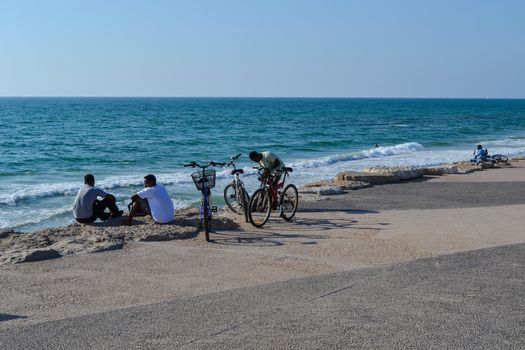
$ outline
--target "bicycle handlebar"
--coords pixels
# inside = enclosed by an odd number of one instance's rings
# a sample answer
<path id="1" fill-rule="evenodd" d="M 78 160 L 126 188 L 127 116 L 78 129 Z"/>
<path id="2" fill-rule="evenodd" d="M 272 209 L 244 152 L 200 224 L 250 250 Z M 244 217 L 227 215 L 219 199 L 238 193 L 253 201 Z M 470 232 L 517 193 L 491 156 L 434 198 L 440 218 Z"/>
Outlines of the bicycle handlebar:
<path id="1" fill-rule="evenodd" d="M 235 161 L 236 160 L 243 154 L 238 154 L 235 156 L 231 156 L 230 159 L 231 159 L 230 162 L 226 163 L 222 163 L 223 165 L 221 166 L 230 166 L 234 165 Z"/>
<path id="2" fill-rule="evenodd" d="M 194 161 L 193 161 L 190 163 L 182 165 L 185 167 L 198 167 L 202 169 L 204 169 L 211 166 L 217 166 L 221 167 L 225 165 L 227 163 L 219 163 L 211 161 L 208 164 L 202 165 L 199 164 Z"/>
<path id="3" fill-rule="evenodd" d="M 215 162 L 212 161 L 208 164 L 211 166 L 217 166 L 221 167 L 226 165 L 226 163 L 221 162 L 223 163 Z"/>

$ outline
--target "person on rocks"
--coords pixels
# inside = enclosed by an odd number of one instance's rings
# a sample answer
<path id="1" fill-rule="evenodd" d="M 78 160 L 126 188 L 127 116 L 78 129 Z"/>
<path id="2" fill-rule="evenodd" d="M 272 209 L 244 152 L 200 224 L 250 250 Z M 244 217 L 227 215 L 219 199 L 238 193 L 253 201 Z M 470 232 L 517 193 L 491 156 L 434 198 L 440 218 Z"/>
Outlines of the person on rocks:
<path id="1" fill-rule="evenodd" d="M 84 184 L 80 189 L 75 199 L 73 206 L 73 213 L 77 222 L 82 223 L 91 223 L 99 219 L 105 221 L 112 217 L 118 217 L 122 215 L 123 211 L 118 209 L 115 197 L 98 188 L 94 188 L 95 182 L 95 177 L 91 174 L 84 175 Z M 107 208 L 111 212 L 105 212 Z M 100 196 L 101 200 L 98 199 Z"/>
<path id="2" fill-rule="evenodd" d="M 488 151 L 487 149 L 483 149 L 482 145 L 477 145 L 477 149 L 473 152 L 474 158 L 470 161 L 476 163 L 483 162 L 488 156 Z"/>
<path id="3" fill-rule="evenodd" d="M 270 173 L 273 184 L 277 185 L 279 181 L 281 176 L 284 172 L 285 163 L 276 155 L 270 151 L 266 151 L 259 153 L 255 151 L 249 152 L 249 158 L 253 161 L 258 163 L 264 170 L 263 176 L 265 176 Z"/>
<path id="4" fill-rule="evenodd" d="M 127 223 L 131 226 L 133 217 L 141 213 L 151 215 L 154 221 L 161 224 L 170 222 L 174 220 L 174 208 L 173 203 L 166 190 L 161 184 L 157 183 L 155 176 L 151 174 L 144 176 L 144 184 L 145 188 L 135 194 L 131 198 L 131 206 Z"/>

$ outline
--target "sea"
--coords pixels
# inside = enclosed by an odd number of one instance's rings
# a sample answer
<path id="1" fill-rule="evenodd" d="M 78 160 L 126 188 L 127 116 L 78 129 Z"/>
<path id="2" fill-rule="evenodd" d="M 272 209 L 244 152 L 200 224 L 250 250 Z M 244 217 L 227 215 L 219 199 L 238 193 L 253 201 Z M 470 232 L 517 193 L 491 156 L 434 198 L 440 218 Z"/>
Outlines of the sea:
<path id="1" fill-rule="evenodd" d="M 73 222 L 72 203 L 86 173 L 95 175 L 97 186 L 116 196 L 119 207 L 126 208 L 132 194 L 141 189 L 143 177 L 151 173 L 167 188 L 176 208 L 196 205 L 201 197 L 191 178 L 192 169 L 183 167 L 186 162 L 227 162 L 232 155 L 242 154 L 236 165 L 246 171 L 243 178 L 250 192 L 257 188 L 257 175 L 247 154 L 253 150 L 275 152 L 293 171 L 290 181 L 298 185 L 317 180 L 328 179 L 345 170 L 360 170 L 368 166 L 429 166 L 470 159 L 476 144 L 482 144 L 492 155 L 525 156 L 525 100 L 481 99 L 273 98 L 16 98 L 2 97 L 0 101 L 0 228 L 28 232 L 44 228 L 62 226 Z M 229 168 L 217 168 L 217 183 L 213 191 L 213 202 L 222 206 L 222 190 L 232 180 Z"/>

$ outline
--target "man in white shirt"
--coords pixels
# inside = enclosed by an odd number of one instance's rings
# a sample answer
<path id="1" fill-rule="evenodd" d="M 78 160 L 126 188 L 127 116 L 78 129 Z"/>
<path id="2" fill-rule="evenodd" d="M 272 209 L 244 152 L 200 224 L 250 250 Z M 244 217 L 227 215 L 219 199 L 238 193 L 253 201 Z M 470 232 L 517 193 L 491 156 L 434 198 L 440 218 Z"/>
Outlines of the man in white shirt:
<path id="1" fill-rule="evenodd" d="M 132 203 L 132 207 L 130 213 L 129 212 L 128 224 L 132 224 L 132 219 L 138 211 L 147 211 L 157 223 L 167 223 L 174 220 L 174 208 L 173 203 L 164 187 L 160 184 L 157 184 L 155 176 L 150 174 L 144 177 L 144 189 L 138 192 L 131 197 Z"/>

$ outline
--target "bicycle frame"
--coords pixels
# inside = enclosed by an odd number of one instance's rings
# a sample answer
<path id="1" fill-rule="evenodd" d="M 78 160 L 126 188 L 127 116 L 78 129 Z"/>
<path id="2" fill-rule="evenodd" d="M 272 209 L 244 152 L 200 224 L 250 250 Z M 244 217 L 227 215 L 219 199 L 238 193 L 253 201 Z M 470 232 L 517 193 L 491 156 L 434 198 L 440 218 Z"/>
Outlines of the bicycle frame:
<path id="1" fill-rule="evenodd" d="M 240 193 L 243 193 L 240 191 L 241 187 L 244 191 L 245 190 L 244 186 L 244 182 L 241 180 L 240 175 L 239 173 L 235 173 L 234 179 L 233 181 L 235 185 L 235 190 L 238 197 Z M 234 169 L 235 170 L 236 170 L 235 166 L 233 163 Z"/>
<path id="2" fill-rule="evenodd" d="M 273 203 L 278 203 L 278 198 L 279 195 L 278 191 L 283 188 L 284 188 L 285 183 L 287 175 L 288 177 L 288 172 L 284 171 L 282 180 L 276 185 L 274 184 L 272 180 L 273 180 L 270 172 L 269 171 L 267 175 L 260 174 L 263 169 L 257 168 L 259 172 L 260 175 L 262 175 L 260 188 L 266 187 L 270 193 L 271 194 Z"/>
<path id="3" fill-rule="evenodd" d="M 201 195 L 200 216 L 200 222 L 202 223 L 204 211 L 205 209 L 205 203 L 207 208 L 208 213 L 207 213 L 209 218 L 213 217 L 212 216 L 211 197 L 211 189 L 209 189 L 207 183 L 203 183 L 203 188 L 201 191 Z M 204 174 L 204 169 L 203 172 Z"/>

